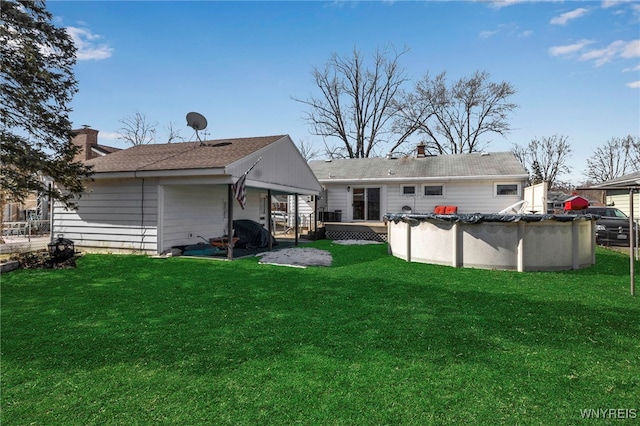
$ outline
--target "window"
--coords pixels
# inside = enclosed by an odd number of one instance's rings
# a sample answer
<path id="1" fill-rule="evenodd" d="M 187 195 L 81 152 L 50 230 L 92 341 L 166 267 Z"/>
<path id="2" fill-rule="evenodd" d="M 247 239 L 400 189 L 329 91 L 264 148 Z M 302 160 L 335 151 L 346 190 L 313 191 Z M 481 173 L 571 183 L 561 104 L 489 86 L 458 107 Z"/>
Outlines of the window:
<path id="1" fill-rule="evenodd" d="M 415 186 L 403 186 L 402 189 L 402 194 L 405 196 L 415 196 Z"/>
<path id="2" fill-rule="evenodd" d="M 424 196 L 443 196 L 443 186 L 441 185 L 428 185 L 424 186 Z"/>
<path id="3" fill-rule="evenodd" d="M 496 194 L 497 196 L 501 196 L 518 195 L 519 193 L 518 188 L 519 188 L 518 184 L 497 184 L 496 187 Z"/>

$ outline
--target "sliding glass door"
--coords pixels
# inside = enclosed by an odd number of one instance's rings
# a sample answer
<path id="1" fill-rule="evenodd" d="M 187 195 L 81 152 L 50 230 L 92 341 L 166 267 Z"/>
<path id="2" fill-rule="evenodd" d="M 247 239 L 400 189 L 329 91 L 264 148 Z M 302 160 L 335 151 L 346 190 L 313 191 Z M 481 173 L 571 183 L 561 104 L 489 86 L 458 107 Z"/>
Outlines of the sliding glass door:
<path id="1" fill-rule="evenodd" d="M 380 195 L 381 191 L 379 187 L 374 187 L 372 188 L 353 188 L 353 220 L 363 220 L 380 221 Z"/>

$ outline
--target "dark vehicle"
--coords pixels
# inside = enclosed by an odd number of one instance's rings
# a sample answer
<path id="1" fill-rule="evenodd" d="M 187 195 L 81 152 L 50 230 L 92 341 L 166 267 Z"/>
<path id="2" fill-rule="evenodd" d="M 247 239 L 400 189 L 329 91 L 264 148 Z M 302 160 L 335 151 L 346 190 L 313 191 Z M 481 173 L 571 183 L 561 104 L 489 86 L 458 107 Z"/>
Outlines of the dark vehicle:
<path id="1" fill-rule="evenodd" d="M 623 212 L 616 208 L 608 207 L 587 207 L 586 213 L 602 216 L 596 222 L 596 243 L 602 245 L 619 245 L 630 246 L 629 222 L 629 217 Z M 636 227 L 634 224 L 634 236 Z"/>

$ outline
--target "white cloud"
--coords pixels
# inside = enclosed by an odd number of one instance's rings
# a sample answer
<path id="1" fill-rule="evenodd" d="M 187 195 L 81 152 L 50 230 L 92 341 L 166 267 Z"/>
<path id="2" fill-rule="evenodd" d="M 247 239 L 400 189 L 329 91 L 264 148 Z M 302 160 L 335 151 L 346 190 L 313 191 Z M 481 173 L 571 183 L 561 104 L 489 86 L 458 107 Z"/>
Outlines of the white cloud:
<path id="1" fill-rule="evenodd" d="M 640 64 L 633 67 L 628 67 L 623 69 L 622 72 L 627 72 L 640 71 Z"/>
<path id="2" fill-rule="evenodd" d="M 491 6 L 495 8 L 499 8 L 511 6 L 516 4 L 530 2 L 526 0 L 494 0 L 490 2 Z"/>
<path id="3" fill-rule="evenodd" d="M 585 8 L 579 8 L 572 11 L 564 13 L 558 16 L 551 19 L 550 24 L 563 25 L 567 24 L 570 20 L 576 19 L 583 16 L 589 12 L 589 10 Z"/>
<path id="4" fill-rule="evenodd" d="M 640 57 L 640 39 L 636 40 L 634 40 L 629 42 L 624 46 L 620 56 L 624 58 L 633 58 Z"/>
<path id="5" fill-rule="evenodd" d="M 605 9 L 617 6 L 621 4 L 629 3 L 632 0 L 603 0 L 602 3 L 602 8 L 606 8 Z"/>
<path id="6" fill-rule="evenodd" d="M 488 38 L 501 34 L 511 37 L 515 36 L 521 38 L 529 37 L 533 32 L 529 30 L 521 30 L 517 24 L 500 24 L 497 29 L 493 30 L 485 30 L 480 32 L 479 35 L 480 38 Z"/>
<path id="7" fill-rule="evenodd" d="M 85 28 L 73 27 L 66 27 L 67 32 L 73 40 L 77 49 L 76 56 L 77 60 L 99 60 L 106 59 L 112 56 L 113 48 L 105 44 L 99 44 L 98 42 L 102 37 L 99 35 L 94 34 L 89 30 Z"/>
<path id="8" fill-rule="evenodd" d="M 554 46 L 549 49 L 549 54 L 552 56 L 557 56 L 566 55 L 578 52 L 583 49 L 590 44 L 594 42 L 590 40 L 583 39 L 573 44 L 561 46 Z"/>
<path id="9" fill-rule="evenodd" d="M 479 33 L 480 38 L 489 38 L 493 36 L 499 32 L 499 31 L 496 30 L 492 31 L 486 30 Z"/>
<path id="10" fill-rule="evenodd" d="M 121 134 L 116 132 L 101 132 L 100 131 L 99 136 L 100 139 L 111 140 L 115 141 L 120 139 L 121 138 Z"/>
<path id="11" fill-rule="evenodd" d="M 617 58 L 627 59 L 640 57 L 640 40 L 625 41 L 621 40 L 617 40 L 611 43 L 606 47 L 599 49 L 586 50 L 587 46 L 593 43 L 593 41 L 587 40 L 581 40 L 573 44 L 568 45 L 551 47 L 548 51 L 551 56 L 565 56 L 575 54 L 579 54 L 578 59 L 582 61 L 593 61 L 596 66 L 600 66 L 610 62 Z"/>
<path id="12" fill-rule="evenodd" d="M 632 82 L 631 82 L 626 85 L 629 87 L 635 89 L 637 88 L 640 89 L 640 80 Z"/>
<path id="13" fill-rule="evenodd" d="M 591 50 L 582 54 L 579 59 L 585 61 L 593 60 L 596 66 L 600 66 L 612 61 L 614 59 L 618 57 L 623 58 L 631 58 L 640 57 L 640 40 L 635 40 L 627 42 L 620 40 L 618 40 L 611 43 L 606 47 L 602 49 Z"/>
<path id="14" fill-rule="evenodd" d="M 583 61 L 587 61 L 594 60 L 596 66 L 600 66 L 611 61 L 614 58 L 619 55 L 621 51 L 624 47 L 625 42 L 618 40 L 611 43 L 606 47 L 602 49 L 597 49 L 588 51 L 582 54 L 579 59 Z"/>

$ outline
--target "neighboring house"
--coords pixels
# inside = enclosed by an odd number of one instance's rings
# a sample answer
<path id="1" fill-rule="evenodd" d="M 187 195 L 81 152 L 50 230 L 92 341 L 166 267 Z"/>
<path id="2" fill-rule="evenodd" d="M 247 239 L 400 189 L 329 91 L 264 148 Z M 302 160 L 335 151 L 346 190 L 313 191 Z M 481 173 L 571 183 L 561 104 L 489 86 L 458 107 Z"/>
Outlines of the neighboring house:
<path id="1" fill-rule="evenodd" d="M 119 148 L 98 144 L 98 135 L 99 131 L 88 127 L 83 127 L 85 128 L 73 130 L 74 135 L 71 142 L 80 147 L 80 149 L 74 158 L 74 161 L 85 161 L 107 155 L 120 150 Z"/>
<path id="2" fill-rule="evenodd" d="M 29 221 L 45 221 L 49 219 L 50 205 L 48 200 L 48 196 L 45 192 L 39 193 L 34 192 L 28 195 L 23 202 L 5 202 L 2 213 L 2 219 L 4 222 Z M 74 136 L 71 141 L 80 148 L 78 152 L 74 157 L 74 161 L 84 161 L 111 153 L 119 150 L 119 148 L 97 144 L 98 131 L 87 127 L 73 131 Z M 49 178 L 44 177 L 44 187 L 50 182 Z"/>
<path id="3" fill-rule="evenodd" d="M 77 201 L 78 209 L 68 210 L 57 204 L 54 210 L 53 232 L 74 241 L 76 247 L 94 251 L 163 253 L 175 246 L 199 243 L 204 239 L 227 235 L 229 223 L 236 219 L 250 219 L 267 226 L 270 194 L 299 194 L 318 195 L 320 186 L 308 165 L 288 135 L 260 137 L 214 140 L 197 142 L 140 145 L 88 160 L 86 164 L 93 166 L 94 174 L 86 183 L 87 190 Z M 246 179 L 246 206 L 243 210 L 233 196 L 232 185 L 255 164 Z"/>
<path id="4" fill-rule="evenodd" d="M 407 211 L 414 213 L 432 213 L 437 205 L 457 206 L 457 213 L 495 213 L 523 199 L 523 187 L 528 179 L 527 172 L 511 152 L 479 153 L 426 156 L 419 149 L 417 157 L 350 159 L 311 161 L 310 166 L 324 190 L 319 205 L 333 217 L 343 222 L 380 221 L 385 213 L 396 213 Z"/>
<path id="5" fill-rule="evenodd" d="M 631 216 L 630 201 L 630 188 L 634 188 L 633 200 L 634 210 L 633 218 L 640 218 L 640 170 L 599 184 L 591 185 L 589 189 L 600 189 L 606 191 L 606 205 L 615 207 L 622 211 L 629 216 Z"/>

